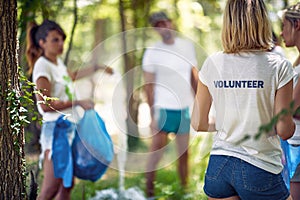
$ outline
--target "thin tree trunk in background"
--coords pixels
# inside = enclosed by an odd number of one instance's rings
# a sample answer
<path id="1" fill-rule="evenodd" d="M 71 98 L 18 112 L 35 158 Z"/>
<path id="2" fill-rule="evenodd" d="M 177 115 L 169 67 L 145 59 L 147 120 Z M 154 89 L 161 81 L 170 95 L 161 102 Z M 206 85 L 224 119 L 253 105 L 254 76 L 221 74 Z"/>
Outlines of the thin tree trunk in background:
<path id="1" fill-rule="evenodd" d="M 286 8 L 289 4 L 288 0 L 283 0 L 284 4 L 284 8 Z"/>
<path id="2" fill-rule="evenodd" d="M 1 12 L 0 25 L 1 29 L 0 36 L 0 79 L 1 83 L 0 90 L 0 106 L 1 110 L 0 139 L 0 200 L 11 200 L 26 199 L 25 181 L 26 177 L 24 176 L 25 164 L 23 127 L 13 121 L 12 114 L 18 114 L 19 112 L 18 106 L 15 106 L 13 100 L 8 100 L 7 97 L 12 97 L 11 93 L 20 94 L 18 75 L 17 46 L 17 0 L 11 0 L 7 1 L 0 1 L 0 14 Z M 16 110 L 12 110 L 14 105 Z M 16 127 L 20 128 L 17 131 Z"/>
<path id="3" fill-rule="evenodd" d="M 74 8 L 73 12 L 74 16 L 74 21 L 70 37 L 69 47 L 68 48 L 64 62 L 67 66 L 68 63 L 69 55 L 72 48 L 73 40 L 73 38 L 74 34 L 78 19 L 78 13 L 77 0 L 74 0 Z"/>
<path id="4" fill-rule="evenodd" d="M 126 28 L 125 21 L 126 21 L 124 11 L 124 2 L 121 0 L 119 0 L 119 12 L 121 20 L 122 38 L 123 36 L 122 45 L 123 50 L 124 54 L 123 55 L 125 68 L 126 78 L 126 95 L 127 93 L 126 101 L 127 105 L 128 115 L 126 122 L 127 123 L 128 141 L 128 145 L 129 149 L 130 149 L 134 148 L 137 144 L 139 140 L 138 135 L 139 137 L 137 122 L 137 110 L 138 109 L 134 110 L 135 106 L 134 93 L 133 89 L 134 87 L 134 74 L 133 70 L 131 70 L 134 65 L 134 63 L 131 57 L 127 52 L 126 32 Z M 129 72 L 130 70 L 130 73 L 126 73 Z"/>
<path id="5" fill-rule="evenodd" d="M 90 61 L 92 65 L 97 64 L 102 64 L 104 63 L 99 63 L 99 60 L 104 60 L 103 55 L 106 55 L 106 50 L 104 47 L 102 48 L 98 46 L 106 37 L 106 26 L 108 22 L 108 20 L 106 19 L 96 19 L 95 21 L 94 30 L 95 28 L 94 38 L 94 42 L 93 46 L 92 55 L 91 61 Z"/>

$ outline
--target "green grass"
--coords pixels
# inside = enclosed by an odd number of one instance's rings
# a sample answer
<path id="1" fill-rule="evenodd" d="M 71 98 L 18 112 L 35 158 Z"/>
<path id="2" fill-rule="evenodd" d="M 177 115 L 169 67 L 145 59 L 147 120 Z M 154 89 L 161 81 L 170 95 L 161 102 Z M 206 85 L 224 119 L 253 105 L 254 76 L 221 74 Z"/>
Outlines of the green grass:
<path id="1" fill-rule="evenodd" d="M 181 187 L 176 168 L 176 161 L 167 166 L 157 171 L 155 185 L 155 193 L 159 200 L 205 200 L 207 198 L 203 192 L 203 183 L 205 170 L 207 165 L 208 155 L 211 144 L 211 134 L 204 133 L 201 135 L 199 134 L 191 139 L 191 143 L 189 151 L 189 182 L 187 187 L 183 190 Z M 96 195 L 96 191 L 107 189 L 114 189 L 118 190 L 119 186 L 119 173 L 117 169 L 108 168 L 107 172 L 98 181 L 94 182 L 76 179 L 75 181 L 75 185 L 72 192 L 72 199 L 77 200 L 83 199 L 87 200 Z M 125 189 L 133 187 L 138 187 L 140 190 L 145 191 L 145 180 L 144 173 L 133 173 L 125 172 L 124 185 Z M 42 178 L 42 172 L 40 172 L 38 180 L 40 186 Z M 33 164 L 27 163 L 30 167 Z M 144 148 L 143 144 L 140 148 Z"/>

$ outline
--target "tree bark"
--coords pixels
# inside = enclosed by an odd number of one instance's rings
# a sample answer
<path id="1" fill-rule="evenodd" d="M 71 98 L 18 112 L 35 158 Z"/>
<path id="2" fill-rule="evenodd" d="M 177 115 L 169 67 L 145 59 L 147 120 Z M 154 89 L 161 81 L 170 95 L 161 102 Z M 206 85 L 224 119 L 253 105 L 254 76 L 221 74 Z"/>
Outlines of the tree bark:
<path id="1" fill-rule="evenodd" d="M 26 197 L 25 189 L 24 162 L 24 153 L 23 149 L 24 145 L 24 133 L 21 125 L 12 123 L 16 121 L 12 119 L 12 113 L 17 114 L 19 113 L 19 108 L 13 100 L 14 99 L 8 99 L 13 93 L 20 94 L 18 75 L 17 46 L 17 0 L 8 0 L 6 1 L 0 1 L 0 25 L 1 29 L 0 34 L 0 79 L 1 83 L 0 90 L 0 109 L 1 107 L 0 141 L 0 200 L 12 200 L 25 199 Z"/>

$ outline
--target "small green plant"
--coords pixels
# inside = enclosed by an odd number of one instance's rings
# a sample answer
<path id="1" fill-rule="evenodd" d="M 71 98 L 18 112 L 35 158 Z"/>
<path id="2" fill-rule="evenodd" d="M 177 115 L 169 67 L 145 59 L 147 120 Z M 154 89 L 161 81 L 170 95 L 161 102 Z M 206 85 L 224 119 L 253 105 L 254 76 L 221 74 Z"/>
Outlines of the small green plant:
<path id="1" fill-rule="evenodd" d="M 18 76 L 20 85 L 18 86 L 12 85 L 10 81 L 8 83 L 8 89 L 5 94 L 7 94 L 5 99 L 8 105 L 7 109 L 9 113 L 10 123 L 10 127 L 12 131 L 13 141 L 13 146 L 15 150 L 22 159 L 24 156 L 23 145 L 23 137 L 24 139 L 23 130 L 24 126 L 30 123 L 27 117 L 28 110 L 25 108 L 33 104 L 32 95 L 31 93 L 27 91 L 28 88 L 33 86 L 33 84 L 27 80 L 27 79 L 19 68 L 18 72 L 19 72 Z M 24 182 L 24 190 L 26 187 L 26 180 L 27 176 L 26 169 L 26 163 L 25 158 L 21 160 L 22 170 L 22 174 Z M 22 193 L 22 197 L 26 197 L 26 193 Z M 17 88 L 20 87 L 20 91 L 19 88 Z"/>
<path id="2" fill-rule="evenodd" d="M 9 112 L 11 123 L 12 133 L 15 137 L 14 142 L 14 147 L 18 149 L 20 149 L 19 139 L 19 135 L 23 132 L 21 132 L 23 128 L 26 124 L 31 123 L 27 120 L 27 116 L 26 114 L 28 111 L 25 106 L 33 103 L 33 101 L 30 97 L 31 94 L 27 93 L 23 88 L 25 87 L 26 88 L 28 86 L 24 85 L 25 84 L 21 85 L 21 91 L 24 91 L 24 94 L 20 93 L 17 89 L 12 86 L 10 82 L 8 84 L 9 88 L 7 92 L 7 94 L 6 101 L 7 101 L 9 105 L 7 109 Z M 21 73 L 20 75 L 20 80 L 23 78 Z"/>
<path id="3" fill-rule="evenodd" d="M 66 83 L 65 87 L 65 91 L 70 101 L 71 100 L 72 102 L 73 98 L 73 94 L 69 86 L 69 84 L 73 83 L 72 82 L 71 78 L 68 76 L 64 76 L 63 78 Z"/>

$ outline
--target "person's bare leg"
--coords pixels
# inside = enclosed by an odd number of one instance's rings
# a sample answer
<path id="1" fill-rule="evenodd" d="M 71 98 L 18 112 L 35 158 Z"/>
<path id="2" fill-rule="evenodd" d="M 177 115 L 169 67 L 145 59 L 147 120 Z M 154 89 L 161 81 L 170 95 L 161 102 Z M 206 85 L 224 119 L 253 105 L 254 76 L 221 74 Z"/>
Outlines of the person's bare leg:
<path id="1" fill-rule="evenodd" d="M 290 193 L 293 199 L 296 199 L 294 200 L 300 199 L 300 182 L 290 182 Z"/>
<path id="2" fill-rule="evenodd" d="M 63 187 L 63 184 L 61 184 L 58 192 L 56 198 L 55 196 L 55 200 L 70 200 L 71 198 L 71 193 L 73 186 L 73 185 L 72 183 L 72 187 L 68 188 Z"/>
<path id="3" fill-rule="evenodd" d="M 48 159 L 49 151 L 48 149 L 46 152 L 45 150 L 45 155 L 44 159 L 43 168 L 44 177 L 43 180 L 40 194 L 38 197 L 39 200 L 44 200 L 53 199 L 57 193 L 59 189 L 60 183 L 61 185 L 61 180 L 58 179 L 54 177 L 54 172 L 52 160 L 50 160 Z"/>
<path id="4" fill-rule="evenodd" d="M 150 149 L 148 163 L 147 161 L 146 174 L 146 193 L 148 197 L 154 196 L 154 183 L 155 177 L 156 167 L 160 160 L 162 156 L 164 151 L 164 147 L 167 143 L 168 137 L 167 139 L 167 134 L 164 132 L 160 132 L 154 135 L 153 134 L 152 143 Z"/>
<path id="5" fill-rule="evenodd" d="M 178 171 L 180 178 L 182 186 L 184 187 L 187 185 L 188 169 L 188 157 L 189 139 L 189 134 L 179 134 L 177 135 L 175 140 L 176 140 L 178 155 L 179 156 L 178 163 Z"/>

